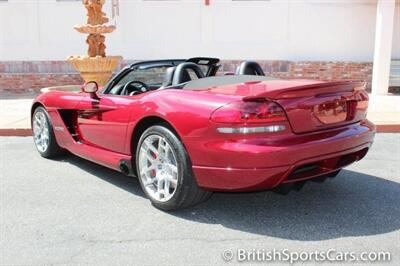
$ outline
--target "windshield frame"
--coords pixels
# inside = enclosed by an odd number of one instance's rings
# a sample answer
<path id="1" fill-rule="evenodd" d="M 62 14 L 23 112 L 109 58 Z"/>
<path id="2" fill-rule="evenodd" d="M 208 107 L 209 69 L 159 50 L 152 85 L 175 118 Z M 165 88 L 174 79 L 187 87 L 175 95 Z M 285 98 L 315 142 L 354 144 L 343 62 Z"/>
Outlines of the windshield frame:
<path id="1" fill-rule="evenodd" d="M 185 62 L 185 59 L 174 59 L 172 60 L 166 60 L 146 61 L 138 62 L 124 68 L 107 83 L 101 93 L 102 94 L 112 94 L 109 92 L 111 92 L 115 85 L 127 75 L 133 71 L 140 69 L 140 70 L 149 69 L 157 67 L 171 67 L 176 66 L 181 63 Z"/>

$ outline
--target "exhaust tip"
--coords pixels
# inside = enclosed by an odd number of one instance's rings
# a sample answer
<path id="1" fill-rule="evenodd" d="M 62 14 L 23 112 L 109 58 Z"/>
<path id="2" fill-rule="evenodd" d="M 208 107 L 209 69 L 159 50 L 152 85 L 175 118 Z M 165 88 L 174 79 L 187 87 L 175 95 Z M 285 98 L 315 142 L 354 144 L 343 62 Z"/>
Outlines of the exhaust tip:
<path id="1" fill-rule="evenodd" d="M 125 175 L 129 176 L 133 176 L 134 175 L 132 169 L 131 163 L 130 162 L 125 160 L 121 160 L 119 166 L 120 172 L 124 174 Z"/>

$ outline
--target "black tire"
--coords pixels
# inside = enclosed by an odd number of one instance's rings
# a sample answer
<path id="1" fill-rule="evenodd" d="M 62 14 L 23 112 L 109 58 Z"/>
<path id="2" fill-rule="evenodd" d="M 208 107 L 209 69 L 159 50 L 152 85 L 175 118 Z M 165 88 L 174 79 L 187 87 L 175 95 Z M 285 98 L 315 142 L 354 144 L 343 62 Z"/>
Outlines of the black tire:
<path id="1" fill-rule="evenodd" d="M 141 136 L 136 150 L 136 166 L 139 179 L 142 189 L 153 205 L 157 208 L 167 211 L 181 209 L 195 205 L 208 199 L 212 194 L 212 192 L 203 189 L 198 186 L 193 173 L 191 161 L 185 148 L 182 143 L 174 133 L 164 125 L 156 125 L 148 128 Z M 173 151 L 175 155 L 178 167 L 178 178 L 176 190 L 171 199 L 165 202 L 159 201 L 149 195 L 144 186 L 143 181 L 140 175 L 139 156 L 139 151 L 144 140 L 151 135 L 157 135 L 165 138 Z"/>
<path id="2" fill-rule="evenodd" d="M 49 116 L 48 113 L 44 107 L 40 106 L 35 109 L 31 120 L 32 122 L 31 128 L 32 126 L 32 132 L 34 129 L 34 124 L 33 126 L 34 120 L 35 118 L 38 112 L 39 112 L 43 113 L 47 122 L 47 127 L 49 134 L 49 143 L 47 147 L 44 151 L 40 150 L 36 144 L 35 140 L 34 140 L 37 150 L 42 157 L 47 158 L 54 158 L 63 154 L 64 150 L 58 145 L 55 137 L 52 124 Z"/>

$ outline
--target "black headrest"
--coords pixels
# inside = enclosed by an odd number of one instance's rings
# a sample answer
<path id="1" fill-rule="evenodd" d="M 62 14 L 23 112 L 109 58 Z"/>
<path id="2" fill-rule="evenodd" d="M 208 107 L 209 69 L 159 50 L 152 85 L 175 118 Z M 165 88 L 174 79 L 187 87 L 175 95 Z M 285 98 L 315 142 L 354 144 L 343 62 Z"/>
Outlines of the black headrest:
<path id="1" fill-rule="evenodd" d="M 196 74 L 197 78 L 203 78 L 204 74 L 201 69 L 197 64 L 189 62 L 185 62 L 178 65 L 175 70 L 174 76 L 172 81 L 172 85 L 175 85 L 183 83 L 191 80 L 190 75 L 189 75 L 187 70 L 191 70 Z"/>
<path id="2" fill-rule="evenodd" d="M 236 73 L 238 75 L 250 75 L 265 76 L 265 75 L 261 67 L 257 62 L 251 61 L 245 61 L 240 64 L 241 65 L 237 68 Z"/>
<path id="3" fill-rule="evenodd" d="M 163 87 L 166 87 L 172 85 L 172 82 L 174 74 L 176 67 L 168 67 L 166 71 L 164 76 L 164 80 L 162 84 Z"/>

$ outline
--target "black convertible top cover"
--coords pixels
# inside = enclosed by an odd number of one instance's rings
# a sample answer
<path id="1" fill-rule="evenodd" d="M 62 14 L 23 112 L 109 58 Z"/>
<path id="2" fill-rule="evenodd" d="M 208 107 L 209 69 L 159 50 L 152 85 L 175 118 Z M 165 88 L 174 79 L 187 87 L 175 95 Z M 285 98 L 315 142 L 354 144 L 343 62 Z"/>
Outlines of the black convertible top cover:
<path id="1" fill-rule="evenodd" d="M 201 79 L 193 80 L 189 82 L 183 86 L 183 89 L 188 90 L 203 90 L 207 89 L 211 87 L 227 85 L 232 84 L 237 84 L 246 82 L 257 81 L 261 81 L 276 80 L 276 78 L 266 77 L 266 76 L 244 75 L 226 75 L 224 76 L 217 76 L 202 78 Z"/>

